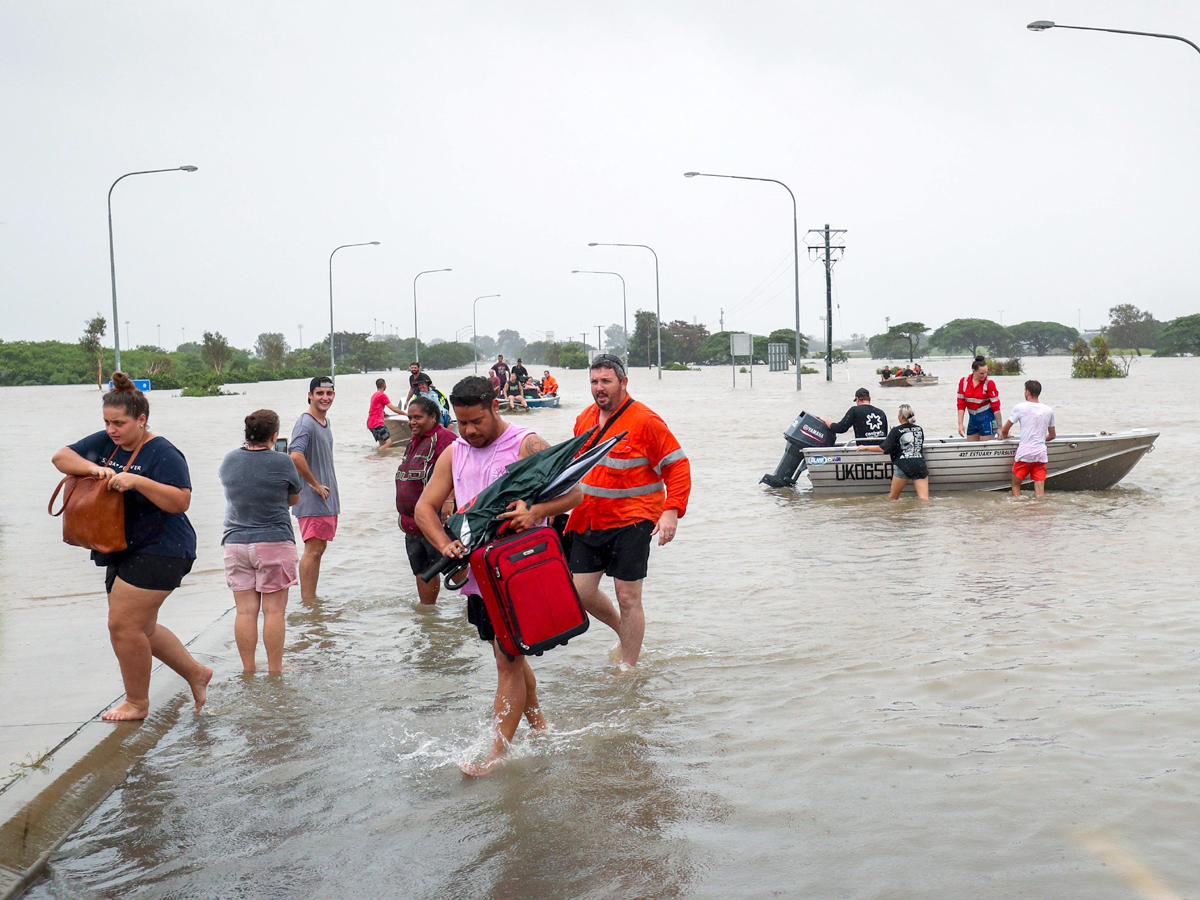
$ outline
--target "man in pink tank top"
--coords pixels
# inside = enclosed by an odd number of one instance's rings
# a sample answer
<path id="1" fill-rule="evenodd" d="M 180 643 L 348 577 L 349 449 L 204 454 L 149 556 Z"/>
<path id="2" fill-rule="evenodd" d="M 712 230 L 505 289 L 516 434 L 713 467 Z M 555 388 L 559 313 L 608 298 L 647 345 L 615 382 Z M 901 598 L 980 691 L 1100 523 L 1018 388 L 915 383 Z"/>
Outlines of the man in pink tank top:
<path id="1" fill-rule="evenodd" d="M 508 465 L 551 446 L 532 431 L 510 424 L 500 415 L 497 394 L 487 378 L 472 375 L 456 384 L 449 399 L 458 423 L 460 436 L 438 459 L 415 509 L 415 520 L 430 543 L 445 556 L 461 558 L 467 554 L 461 542 L 448 538 L 437 512 L 453 491 L 457 503 L 462 507 L 507 471 Z M 460 589 L 467 597 L 468 620 L 477 628 L 481 640 L 491 642 L 499 680 L 494 702 L 495 739 L 487 759 L 462 767 L 468 775 L 488 775 L 502 759 L 514 737 L 522 716 L 537 731 L 549 727 L 537 701 L 535 677 L 526 657 L 509 658 L 496 644 L 494 631 L 473 576 Z M 503 516 L 517 533 L 579 505 L 583 493 L 578 486 L 558 499 L 528 507 L 520 500 Z"/>

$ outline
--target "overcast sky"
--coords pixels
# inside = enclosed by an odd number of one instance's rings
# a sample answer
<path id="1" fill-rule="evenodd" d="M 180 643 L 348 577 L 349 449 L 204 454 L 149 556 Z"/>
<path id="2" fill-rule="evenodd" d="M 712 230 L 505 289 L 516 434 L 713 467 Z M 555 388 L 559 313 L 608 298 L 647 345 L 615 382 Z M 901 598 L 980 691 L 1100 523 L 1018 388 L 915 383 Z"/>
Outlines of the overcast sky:
<path id="1" fill-rule="evenodd" d="M 927 2 L 443 2 L 51 2 L 0 4 L 0 266 L 4 303 L 0 339 L 76 339 L 90 314 L 111 316 L 105 198 L 113 179 L 132 170 L 196 164 L 200 170 L 125 178 L 112 195 L 121 321 L 130 320 L 132 342 L 174 344 L 215 329 L 245 347 L 263 330 L 311 343 L 328 332 L 328 258 L 337 244 L 378 240 L 381 246 L 342 250 L 333 264 L 337 330 L 413 332 L 413 274 L 423 269 L 453 267 L 418 282 L 421 339 L 470 334 L 472 300 L 479 295 L 479 333 L 515 326 L 531 341 L 547 330 L 562 338 L 621 321 L 620 281 L 571 269 L 619 270 L 628 284 L 629 314 L 654 305 L 654 258 L 642 249 L 587 247 L 588 241 L 650 244 L 661 261 L 661 316 L 725 327 L 762 333 L 792 324 L 791 201 L 778 185 L 681 176 L 687 170 L 778 178 L 796 192 L 800 232 L 826 224 L 847 229 L 845 257 L 835 268 L 835 337 L 883 331 L 884 316 L 936 325 L 959 315 L 1099 326 L 1114 303 L 1133 302 L 1164 319 L 1200 311 L 1195 269 L 1200 230 L 1200 54 L 1176 41 L 1061 30 L 1029 33 L 1031 20 L 1182 34 L 1200 43 L 1200 4 L 1193 2 Z M 824 278 L 801 250 L 802 326 L 814 334 L 824 310 Z"/>

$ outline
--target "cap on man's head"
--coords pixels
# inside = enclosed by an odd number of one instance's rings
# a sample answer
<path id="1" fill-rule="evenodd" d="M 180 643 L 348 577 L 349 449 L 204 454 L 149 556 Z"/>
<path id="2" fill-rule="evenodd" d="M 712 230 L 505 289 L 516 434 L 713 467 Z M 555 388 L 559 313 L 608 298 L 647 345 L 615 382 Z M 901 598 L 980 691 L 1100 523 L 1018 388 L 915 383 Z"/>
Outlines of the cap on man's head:
<path id="1" fill-rule="evenodd" d="M 855 393 L 855 399 L 870 399 L 870 395 L 869 391 L 865 388 L 858 388 Z"/>
<path id="2" fill-rule="evenodd" d="M 517 362 L 522 362 L 522 358 L 521 357 L 517 357 Z"/>
<path id="3" fill-rule="evenodd" d="M 334 387 L 334 382 L 331 377 L 322 375 L 323 376 L 317 376 L 311 379 L 309 389 L 310 393 L 314 391 L 319 387 Z"/>

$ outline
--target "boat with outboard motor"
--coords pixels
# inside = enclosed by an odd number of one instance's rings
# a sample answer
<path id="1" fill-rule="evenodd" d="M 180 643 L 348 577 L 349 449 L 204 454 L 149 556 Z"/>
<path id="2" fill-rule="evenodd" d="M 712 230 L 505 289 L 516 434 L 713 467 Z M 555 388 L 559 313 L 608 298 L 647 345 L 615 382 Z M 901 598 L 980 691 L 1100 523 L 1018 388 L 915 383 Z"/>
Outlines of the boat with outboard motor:
<path id="1" fill-rule="evenodd" d="M 556 395 L 545 395 L 537 397 L 526 396 L 525 400 L 529 409 L 556 408 L 560 407 L 560 398 Z M 501 413 L 507 413 L 519 411 L 524 411 L 524 407 L 517 406 L 510 409 L 502 398 L 500 410 Z"/>
<path id="2" fill-rule="evenodd" d="M 938 384 L 938 376 L 924 375 L 912 375 L 908 376 L 898 376 L 882 379 L 879 383 L 881 387 L 899 387 L 930 386 Z"/>
<path id="3" fill-rule="evenodd" d="M 819 418 L 802 412 L 784 435 L 789 447 L 775 472 L 761 481 L 774 487 L 794 486 L 799 475 L 806 471 L 815 494 L 887 494 L 893 474 L 892 460 L 863 450 L 853 442 L 835 445 L 833 432 Z M 1127 432 L 1060 435 L 1047 444 L 1048 455 L 1046 489 L 1067 491 L 1102 490 L 1117 484 L 1145 454 L 1151 452 L 1159 432 L 1133 428 Z M 929 473 L 930 492 L 969 491 L 998 491 L 1010 489 L 1013 458 L 1019 441 L 1016 437 L 1004 440 L 970 441 L 961 438 L 925 439 L 923 454 Z"/>

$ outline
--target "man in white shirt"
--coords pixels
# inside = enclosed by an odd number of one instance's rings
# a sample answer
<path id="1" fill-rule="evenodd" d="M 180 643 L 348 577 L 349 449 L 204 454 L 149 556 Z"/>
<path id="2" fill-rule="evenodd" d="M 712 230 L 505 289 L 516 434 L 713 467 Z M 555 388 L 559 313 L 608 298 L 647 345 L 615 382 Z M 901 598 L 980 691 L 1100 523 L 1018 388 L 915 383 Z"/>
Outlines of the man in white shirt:
<path id="1" fill-rule="evenodd" d="M 1020 497 L 1023 479 L 1030 478 L 1033 483 L 1036 498 L 1041 500 L 1044 496 L 1048 455 L 1046 443 L 1056 438 L 1055 416 L 1051 407 L 1040 402 L 1041 383 L 1036 380 L 1030 380 L 1025 383 L 1025 401 L 1014 406 L 1000 432 L 1000 439 L 1007 438 L 1013 425 L 1020 424 L 1019 442 L 1014 458 L 1011 487 L 1014 497 Z"/>

